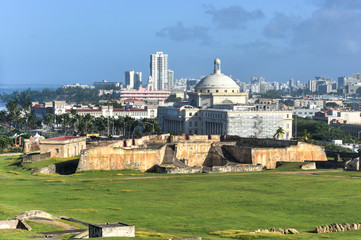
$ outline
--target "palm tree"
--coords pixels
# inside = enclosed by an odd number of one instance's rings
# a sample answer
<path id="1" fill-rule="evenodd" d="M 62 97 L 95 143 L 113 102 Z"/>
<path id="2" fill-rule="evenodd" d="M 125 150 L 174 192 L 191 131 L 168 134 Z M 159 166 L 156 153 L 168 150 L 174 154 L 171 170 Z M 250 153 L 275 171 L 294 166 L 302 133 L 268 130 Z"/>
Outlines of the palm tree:
<path id="1" fill-rule="evenodd" d="M 300 140 L 306 142 L 310 142 L 312 138 L 311 139 L 311 134 L 309 133 L 307 129 L 304 129 L 300 138 Z"/>
<path id="2" fill-rule="evenodd" d="M 278 127 L 278 130 L 277 128 L 275 135 L 274 133 L 274 138 L 278 139 L 282 138 L 285 134 L 285 132 L 283 128 L 282 127 Z"/>

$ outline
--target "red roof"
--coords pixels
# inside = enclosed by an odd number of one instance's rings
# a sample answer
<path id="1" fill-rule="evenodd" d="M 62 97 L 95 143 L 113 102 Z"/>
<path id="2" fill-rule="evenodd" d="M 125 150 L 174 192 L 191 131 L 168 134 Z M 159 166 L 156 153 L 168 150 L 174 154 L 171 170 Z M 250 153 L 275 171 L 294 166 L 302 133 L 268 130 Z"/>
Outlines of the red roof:
<path id="1" fill-rule="evenodd" d="M 126 102 L 141 101 L 142 101 L 142 100 L 135 98 L 130 98 L 128 99 L 123 100 Z"/>
<path id="2" fill-rule="evenodd" d="M 186 105 L 178 105 L 174 107 L 176 108 L 180 108 Z"/>
<path id="3" fill-rule="evenodd" d="M 129 108 L 126 110 L 123 108 L 116 108 L 112 110 L 115 111 L 147 111 L 144 109 L 133 108 Z"/>
<path id="4" fill-rule="evenodd" d="M 77 136 L 60 136 L 62 137 L 58 137 L 47 139 L 46 140 L 60 141 L 64 140 L 68 140 L 77 138 L 81 138 Z"/>
<path id="5" fill-rule="evenodd" d="M 33 108 L 43 108 L 43 105 L 41 104 L 36 104 L 31 107 Z"/>

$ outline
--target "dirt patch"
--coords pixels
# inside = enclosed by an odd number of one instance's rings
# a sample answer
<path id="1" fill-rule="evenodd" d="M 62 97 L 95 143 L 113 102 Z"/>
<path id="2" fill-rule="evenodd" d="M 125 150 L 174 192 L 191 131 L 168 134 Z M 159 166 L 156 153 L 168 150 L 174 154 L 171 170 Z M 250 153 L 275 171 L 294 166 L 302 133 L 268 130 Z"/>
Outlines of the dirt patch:
<path id="1" fill-rule="evenodd" d="M 31 221 L 44 224 L 49 224 L 61 227 L 62 228 L 65 230 L 74 230 L 78 229 L 78 228 L 66 223 L 61 222 L 49 219 L 43 219 L 37 218 L 39 219 L 30 219 Z"/>

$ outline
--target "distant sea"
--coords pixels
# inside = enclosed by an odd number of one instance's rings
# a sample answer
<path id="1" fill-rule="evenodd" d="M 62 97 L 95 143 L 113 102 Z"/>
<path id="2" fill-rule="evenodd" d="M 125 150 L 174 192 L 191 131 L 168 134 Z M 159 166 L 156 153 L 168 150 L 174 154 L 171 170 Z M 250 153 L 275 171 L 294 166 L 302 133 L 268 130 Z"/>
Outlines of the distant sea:
<path id="1" fill-rule="evenodd" d="M 16 91 L 18 91 L 20 92 L 28 89 L 40 91 L 43 89 L 47 88 L 51 90 L 55 90 L 60 87 L 61 87 L 61 85 L 43 84 L 25 85 L 1 85 L 0 83 L 0 94 L 10 94 Z M 6 102 L 4 102 L 0 101 L 0 111 L 5 110 L 6 110 Z"/>

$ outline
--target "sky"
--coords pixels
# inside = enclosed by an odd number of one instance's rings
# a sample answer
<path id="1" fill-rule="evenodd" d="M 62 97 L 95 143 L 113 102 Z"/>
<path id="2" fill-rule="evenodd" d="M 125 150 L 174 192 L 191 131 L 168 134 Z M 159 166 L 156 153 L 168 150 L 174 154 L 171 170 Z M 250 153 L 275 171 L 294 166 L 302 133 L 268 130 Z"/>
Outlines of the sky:
<path id="1" fill-rule="evenodd" d="M 220 58 L 222 62 L 222 72 L 244 82 L 249 82 L 252 76 L 263 77 L 268 81 L 285 82 L 291 78 L 305 82 L 317 76 L 331 77 L 335 80 L 340 76 L 349 76 L 355 72 L 361 71 L 361 0 L 223 0 L 173 0 L 101 0 L 0 0 L 0 87 L 15 87 L 54 86 L 77 83 L 86 84 L 104 80 L 124 82 L 124 72 L 129 70 L 142 71 L 144 83 L 148 80 L 150 55 L 159 51 L 168 54 L 168 66 L 174 71 L 175 79 L 184 78 L 196 78 L 213 73 L 213 59 Z"/>

